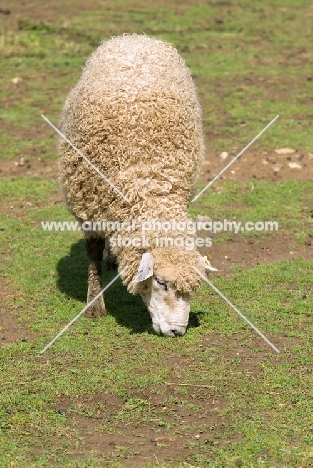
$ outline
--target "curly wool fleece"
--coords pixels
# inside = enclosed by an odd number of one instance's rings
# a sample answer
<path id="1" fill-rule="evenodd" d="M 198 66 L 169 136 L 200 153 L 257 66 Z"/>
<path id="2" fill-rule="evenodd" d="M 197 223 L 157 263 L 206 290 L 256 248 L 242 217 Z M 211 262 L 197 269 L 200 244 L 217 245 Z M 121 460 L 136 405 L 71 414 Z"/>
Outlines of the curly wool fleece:
<path id="1" fill-rule="evenodd" d="M 63 139 L 59 140 L 59 161 L 60 179 L 66 202 L 71 213 L 80 221 L 128 221 L 135 218 L 138 224 L 150 219 L 186 220 L 188 205 L 203 157 L 204 149 L 201 120 L 201 110 L 190 73 L 183 59 L 169 43 L 143 35 L 132 34 L 110 39 L 102 44 L 87 61 L 79 81 L 69 94 L 60 117 L 60 131 L 129 199 L 129 204 L 71 148 Z M 155 262 L 155 274 L 162 274 L 183 293 L 189 293 L 200 287 L 201 279 L 192 266 L 204 272 L 203 263 L 197 251 L 174 247 L 165 249 L 157 248 L 151 234 L 147 233 L 146 237 L 151 236 L 151 251 Z M 112 251 L 117 256 L 120 271 L 128 265 L 122 279 L 130 291 L 136 294 L 139 286 L 132 282 L 140 263 L 141 255 L 148 248 L 116 247 Z M 102 232 L 99 236 L 106 237 L 108 233 Z"/>

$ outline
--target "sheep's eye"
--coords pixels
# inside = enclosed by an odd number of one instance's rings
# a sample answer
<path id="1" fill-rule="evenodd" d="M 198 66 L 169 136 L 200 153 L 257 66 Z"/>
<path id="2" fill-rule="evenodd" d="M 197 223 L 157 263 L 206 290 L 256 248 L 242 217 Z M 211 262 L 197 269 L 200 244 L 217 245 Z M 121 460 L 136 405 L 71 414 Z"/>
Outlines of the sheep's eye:
<path id="1" fill-rule="evenodd" d="M 166 281 L 164 280 L 159 279 L 161 278 L 155 277 L 156 280 L 158 284 L 164 287 L 165 291 L 167 291 L 168 287 L 168 285 Z"/>

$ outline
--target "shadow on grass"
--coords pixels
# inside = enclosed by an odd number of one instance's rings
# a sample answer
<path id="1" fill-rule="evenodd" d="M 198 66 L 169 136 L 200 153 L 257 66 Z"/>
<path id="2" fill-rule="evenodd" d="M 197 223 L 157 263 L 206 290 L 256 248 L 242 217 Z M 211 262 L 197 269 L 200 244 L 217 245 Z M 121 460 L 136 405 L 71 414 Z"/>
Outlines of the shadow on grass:
<path id="1" fill-rule="evenodd" d="M 125 286 L 123 286 L 121 280 L 117 279 L 104 294 L 105 303 L 108 313 L 114 317 L 119 325 L 126 327 L 133 333 L 142 333 L 146 331 L 153 333 L 150 315 L 140 296 L 136 296 L 129 294 Z M 57 285 L 60 291 L 65 295 L 81 302 L 85 304 L 87 293 L 87 280 L 88 262 L 85 245 L 85 240 L 84 238 L 71 246 L 70 254 L 60 259 L 57 266 L 57 270 L 58 276 Z M 107 271 L 103 264 L 103 287 L 111 281 L 116 275 L 118 271 Z M 199 326 L 198 314 L 190 312 L 189 328 L 193 328 Z"/>

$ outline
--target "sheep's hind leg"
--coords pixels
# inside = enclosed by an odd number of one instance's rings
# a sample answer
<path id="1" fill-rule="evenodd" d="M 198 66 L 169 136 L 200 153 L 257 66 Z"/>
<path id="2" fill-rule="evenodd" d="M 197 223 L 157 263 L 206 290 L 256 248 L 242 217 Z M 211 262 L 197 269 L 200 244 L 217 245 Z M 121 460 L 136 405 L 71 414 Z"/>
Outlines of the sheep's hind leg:
<path id="1" fill-rule="evenodd" d="M 91 237 L 86 239 L 86 245 L 87 253 L 89 260 L 88 279 L 88 283 L 87 304 L 91 302 L 97 294 L 99 294 L 102 288 L 102 267 L 101 263 L 103 255 L 103 251 L 105 247 L 105 243 L 103 239 L 96 237 Z M 106 315 L 106 311 L 105 306 L 103 295 L 102 295 L 85 311 L 85 316 L 91 318 L 97 318 Z"/>

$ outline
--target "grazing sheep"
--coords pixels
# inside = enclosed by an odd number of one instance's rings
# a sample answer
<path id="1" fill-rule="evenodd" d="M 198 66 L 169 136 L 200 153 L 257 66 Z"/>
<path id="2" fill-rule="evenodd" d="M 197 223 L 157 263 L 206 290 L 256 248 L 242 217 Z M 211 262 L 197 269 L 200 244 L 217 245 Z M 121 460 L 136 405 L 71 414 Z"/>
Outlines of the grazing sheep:
<path id="1" fill-rule="evenodd" d="M 101 290 L 101 262 L 104 249 L 110 246 L 121 272 L 123 282 L 131 293 L 141 295 L 151 314 L 154 330 L 167 336 L 184 335 L 188 323 L 191 293 L 200 287 L 202 280 L 193 267 L 204 273 L 205 263 L 191 242 L 194 234 L 176 229 L 170 229 L 165 236 L 175 240 L 175 244 L 164 246 L 158 240 L 165 235 L 163 231 L 145 230 L 142 244 L 135 240 L 142 237 L 142 225 L 152 220 L 188 222 L 187 209 L 199 171 L 204 151 L 201 120 L 201 112 L 192 78 L 184 61 L 170 44 L 154 38 L 134 34 L 110 39 L 102 44 L 87 61 L 80 79 L 67 98 L 60 119 L 60 130 L 105 176 L 129 201 L 124 199 L 78 154 L 63 139 L 59 139 L 60 169 L 60 179 L 66 202 L 71 213 L 82 223 L 89 221 L 136 222 L 137 227 L 124 233 L 133 242 L 127 246 L 118 243 L 119 230 L 86 232 L 88 256 L 90 260 L 87 301 L 92 300 Z M 88 316 L 96 317 L 106 313 L 102 296 L 87 310 Z"/>

